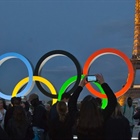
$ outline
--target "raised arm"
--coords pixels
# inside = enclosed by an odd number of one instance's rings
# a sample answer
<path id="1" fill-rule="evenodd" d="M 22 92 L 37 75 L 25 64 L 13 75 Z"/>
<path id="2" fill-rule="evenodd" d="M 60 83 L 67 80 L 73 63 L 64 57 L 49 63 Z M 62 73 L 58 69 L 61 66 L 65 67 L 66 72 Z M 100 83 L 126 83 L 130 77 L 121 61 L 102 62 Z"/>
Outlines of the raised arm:
<path id="1" fill-rule="evenodd" d="M 112 90 L 107 83 L 105 83 L 103 76 L 101 74 L 97 74 L 96 76 L 98 80 L 98 81 L 101 85 L 104 91 L 107 96 L 108 102 L 107 106 L 103 111 L 103 115 L 105 120 L 109 117 L 110 117 L 114 110 L 116 106 L 117 102 L 116 96 L 115 95 Z"/>
<path id="2" fill-rule="evenodd" d="M 87 82 L 86 79 L 86 77 L 84 77 L 83 80 L 82 79 L 79 85 L 70 98 L 69 101 L 68 105 L 69 113 L 74 116 L 77 115 L 78 110 L 77 109 L 77 101 L 80 94 L 83 89 L 83 88 Z"/>

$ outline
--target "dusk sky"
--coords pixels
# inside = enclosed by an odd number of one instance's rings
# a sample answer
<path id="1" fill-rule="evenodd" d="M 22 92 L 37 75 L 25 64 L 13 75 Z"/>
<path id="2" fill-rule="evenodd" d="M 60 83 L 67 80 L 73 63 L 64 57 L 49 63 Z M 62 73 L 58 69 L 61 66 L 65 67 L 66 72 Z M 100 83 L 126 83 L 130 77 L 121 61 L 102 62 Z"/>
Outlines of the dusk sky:
<path id="1" fill-rule="evenodd" d="M 67 51 L 76 57 L 80 64 L 83 69 L 84 64 L 89 56 L 96 51 L 103 48 L 115 48 L 121 51 L 131 58 L 134 38 L 134 22 L 135 4 L 135 0 L 56 0 L 10 0 L 0 0 L 0 54 L 11 52 L 15 52 L 21 54 L 29 60 L 34 68 L 41 57 L 48 52 L 55 50 L 62 50 Z M 121 58 L 111 54 L 99 57 L 91 66 L 88 74 L 102 73 L 106 82 L 110 85 L 114 92 L 118 91 L 126 81 L 128 72 L 127 66 Z M 70 59 L 66 57 L 54 57 L 45 64 L 42 69 L 41 76 L 46 78 L 52 82 L 58 91 L 63 83 L 72 76 L 76 75 L 76 67 Z M 10 95 L 16 84 L 23 78 L 28 76 L 28 72 L 24 63 L 18 59 L 11 59 L 6 61 L 1 65 L 0 74 L 0 90 L 6 94 Z M 36 86 L 35 86 L 31 92 L 35 92 L 40 95 L 40 100 L 50 100 L 51 98 L 45 96 L 40 92 Z M 81 94 L 80 99 L 89 94 L 88 90 L 84 89 L 83 93 Z"/>

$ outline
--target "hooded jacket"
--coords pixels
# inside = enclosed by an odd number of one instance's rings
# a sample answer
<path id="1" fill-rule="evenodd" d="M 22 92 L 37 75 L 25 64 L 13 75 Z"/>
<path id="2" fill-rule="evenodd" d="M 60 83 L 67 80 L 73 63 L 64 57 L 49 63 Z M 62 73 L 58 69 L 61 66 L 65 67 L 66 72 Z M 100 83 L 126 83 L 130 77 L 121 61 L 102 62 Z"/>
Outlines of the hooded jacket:
<path id="1" fill-rule="evenodd" d="M 128 119 L 130 127 L 131 126 L 135 125 L 134 124 L 134 120 L 133 118 L 134 112 L 134 106 L 133 105 L 129 107 L 128 102 L 127 103 L 128 98 L 127 97 L 125 104 L 122 108 L 122 112 L 124 116 Z"/>

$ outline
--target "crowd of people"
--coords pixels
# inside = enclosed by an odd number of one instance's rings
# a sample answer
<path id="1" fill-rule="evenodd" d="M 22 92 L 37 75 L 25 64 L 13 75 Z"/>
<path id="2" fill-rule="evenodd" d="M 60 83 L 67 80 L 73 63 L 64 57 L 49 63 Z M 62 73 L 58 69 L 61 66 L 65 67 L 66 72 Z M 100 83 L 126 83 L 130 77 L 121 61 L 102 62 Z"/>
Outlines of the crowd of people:
<path id="1" fill-rule="evenodd" d="M 73 136 L 76 135 L 78 140 L 131 140 L 134 123 L 134 119 L 140 119 L 140 112 L 134 115 L 134 109 L 132 105 L 132 100 L 129 96 L 126 103 L 122 108 L 117 101 L 116 97 L 109 85 L 104 81 L 104 77 L 100 74 L 96 74 L 97 81 L 102 87 L 108 99 L 108 103 L 105 109 L 101 109 L 101 99 L 93 97 L 92 95 L 88 95 L 81 101 L 81 105 L 77 109 L 77 103 L 79 95 L 81 94 L 84 87 L 88 82 L 86 79 L 86 76 L 82 79 L 79 85 L 72 95 L 65 93 L 63 95 L 61 101 L 57 101 L 49 110 L 46 109 L 43 103 L 39 100 L 39 96 L 34 93 L 30 94 L 29 99 L 24 101 L 19 97 L 15 97 L 11 98 L 11 106 L 6 106 L 4 99 L 0 98 L 0 140 L 73 140 Z"/>

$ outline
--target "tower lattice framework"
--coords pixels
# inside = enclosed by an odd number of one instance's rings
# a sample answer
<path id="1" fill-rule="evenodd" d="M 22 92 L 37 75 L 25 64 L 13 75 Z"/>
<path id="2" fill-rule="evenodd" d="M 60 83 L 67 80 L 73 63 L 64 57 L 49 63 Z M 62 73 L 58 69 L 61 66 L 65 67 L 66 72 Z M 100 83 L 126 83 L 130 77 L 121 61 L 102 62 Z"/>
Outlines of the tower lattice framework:
<path id="1" fill-rule="evenodd" d="M 135 5 L 135 15 L 134 30 L 134 41 L 132 53 L 132 58 L 130 59 L 133 65 L 134 71 L 134 81 L 132 83 L 131 88 L 126 92 L 128 93 L 126 93 L 118 99 L 119 103 L 122 105 L 123 105 L 127 97 L 131 97 L 132 99 L 136 98 L 140 98 L 140 84 L 136 84 L 134 83 L 136 75 L 136 71 L 139 70 L 140 70 L 140 0 L 136 0 Z"/>

